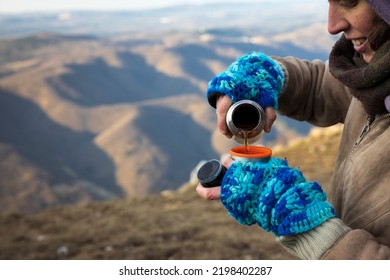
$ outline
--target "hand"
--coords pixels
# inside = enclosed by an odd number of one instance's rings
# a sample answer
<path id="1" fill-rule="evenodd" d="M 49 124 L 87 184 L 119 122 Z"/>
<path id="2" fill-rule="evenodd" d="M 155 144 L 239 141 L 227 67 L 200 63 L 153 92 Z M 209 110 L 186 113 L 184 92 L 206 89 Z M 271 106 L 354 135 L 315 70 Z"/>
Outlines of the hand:
<path id="1" fill-rule="evenodd" d="M 216 101 L 217 126 L 220 132 L 227 137 L 230 138 L 233 136 L 229 130 L 226 123 L 226 115 L 229 108 L 232 104 L 231 99 L 226 95 L 218 95 Z M 277 115 L 275 109 L 271 107 L 267 107 L 266 109 L 265 107 L 266 121 L 264 131 L 268 133 L 270 132 L 273 124 L 277 117 Z"/>
<path id="2" fill-rule="evenodd" d="M 214 193 L 201 192 L 207 199 L 215 197 L 219 197 L 231 216 L 235 218 L 239 223 L 246 225 L 258 224 L 262 228 L 267 231 L 271 231 L 277 236 L 283 236 L 301 233 L 312 229 L 329 219 L 335 217 L 335 213 L 333 208 L 326 200 L 326 196 L 319 184 L 315 182 L 307 182 L 302 173 L 297 169 L 288 166 L 287 161 L 276 158 L 271 158 L 270 160 L 258 162 L 244 162 L 236 161 L 232 162 L 224 177 L 220 190 L 213 190 Z"/>
<path id="3" fill-rule="evenodd" d="M 280 64 L 268 56 L 260 52 L 251 52 L 239 58 L 227 68 L 227 70 L 214 77 L 208 84 L 207 97 L 210 105 L 216 108 L 216 98 L 221 95 L 228 95 L 232 103 L 246 99 L 254 101 L 264 108 L 272 107 L 278 109 L 278 98 L 283 88 L 285 77 L 284 72 Z"/>
<path id="4" fill-rule="evenodd" d="M 198 184 L 196 188 L 196 190 L 199 196 L 200 196 L 207 200 L 219 200 L 220 198 L 221 188 L 219 187 L 206 188 L 204 187 L 200 184 Z M 234 161 L 231 157 L 227 156 L 223 156 L 220 161 L 222 165 L 226 167 L 228 169 L 230 166 Z"/>

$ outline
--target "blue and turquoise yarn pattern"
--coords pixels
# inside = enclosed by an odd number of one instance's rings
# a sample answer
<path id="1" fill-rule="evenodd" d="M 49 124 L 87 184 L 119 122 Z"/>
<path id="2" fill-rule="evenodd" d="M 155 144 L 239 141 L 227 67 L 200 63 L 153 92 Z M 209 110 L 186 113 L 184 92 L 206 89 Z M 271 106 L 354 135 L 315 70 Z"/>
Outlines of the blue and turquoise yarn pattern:
<path id="1" fill-rule="evenodd" d="M 216 95 L 221 94 L 229 96 L 233 103 L 241 100 L 248 99 L 256 102 L 264 108 L 271 107 L 278 108 L 278 97 L 283 87 L 284 79 L 284 75 L 283 71 L 277 62 L 273 60 L 268 56 L 260 52 L 251 52 L 239 58 L 227 68 L 227 70 L 214 77 L 209 83 L 207 93 L 208 100 L 211 106 L 216 107 L 215 100 Z"/>
<path id="2" fill-rule="evenodd" d="M 284 236 L 306 232 L 316 227 L 331 218 L 336 216 L 333 208 L 326 200 L 326 195 L 319 184 L 315 182 L 307 182 L 299 169 L 289 167 L 286 160 L 276 158 L 272 158 L 265 162 L 243 162 L 235 161 L 228 170 L 225 175 L 221 187 L 221 200 L 224 206 L 228 211 L 240 224 L 247 225 L 257 224 L 266 231 L 271 231 L 277 236 Z"/>

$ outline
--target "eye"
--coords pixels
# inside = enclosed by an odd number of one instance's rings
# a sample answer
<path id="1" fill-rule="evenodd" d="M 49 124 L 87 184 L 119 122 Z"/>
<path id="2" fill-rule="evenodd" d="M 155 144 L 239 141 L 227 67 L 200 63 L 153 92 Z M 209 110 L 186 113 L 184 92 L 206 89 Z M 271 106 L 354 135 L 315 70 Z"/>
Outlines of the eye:
<path id="1" fill-rule="evenodd" d="M 359 0 L 340 0 L 339 3 L 339 5 L 350 8 L 354 7 L 358 4 Z"/>

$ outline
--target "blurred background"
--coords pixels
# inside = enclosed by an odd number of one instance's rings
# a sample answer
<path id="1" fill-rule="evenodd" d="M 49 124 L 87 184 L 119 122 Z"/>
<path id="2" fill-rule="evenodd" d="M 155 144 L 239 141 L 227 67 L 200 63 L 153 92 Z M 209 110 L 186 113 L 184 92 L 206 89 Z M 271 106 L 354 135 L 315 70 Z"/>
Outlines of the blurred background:
<path id="1" fill-rule="evenodd" d="M 327 0 L 191 1 L 122 1 L 116 0 L 34 1 L 0 0 L 0 259 L 225 259 L 286 259 L 293 258 L 276 245 L 273 236 L 254 227 L 249 228 L 237 225 L 217 202 L 207 202 L 196 196 L 194 172 L 201 161 L 219 157 L 237 143 L 221 136 L 216 130 L 215 110 L 208 105 L 205 95 L 208 81 L 224 69 L 239 56 L 251 51 L 262 51 L 269 55 L 284 56 L 290 55 L 306 59 L 320 59 L 325 61 L 336 38 L 327 34 Z M 289 158 L 289 162 L 300 166 L 308 177 L 321 182 L 326 189 L 329 184 L 341 128 L 313 129 L 310 125 L 278 116 L 272 132 L 264 136 L 259 144 L 271 147 L 277 156 Z"/>

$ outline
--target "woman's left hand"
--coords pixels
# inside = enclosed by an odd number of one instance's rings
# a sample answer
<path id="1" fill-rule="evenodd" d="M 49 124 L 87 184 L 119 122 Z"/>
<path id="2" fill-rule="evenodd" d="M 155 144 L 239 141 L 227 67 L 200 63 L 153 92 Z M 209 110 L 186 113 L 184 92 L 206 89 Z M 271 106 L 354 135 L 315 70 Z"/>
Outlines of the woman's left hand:
<path id="1" fill-rule="evenodd" d="M 197 194 L 207 200 L 219 200 L 220 198 L 221 190 L 220 186 L 216 187 L 208 188 L 204 187 L 200 184 L 198 184 L 196 188 L 196 192 L 199 193 Z M 228 169 L 234 160 L 231 157 L 227 156 L 223 156 L 220 163 Z"/>

